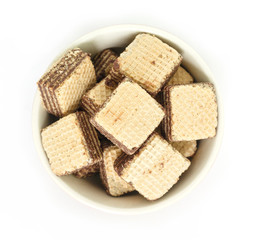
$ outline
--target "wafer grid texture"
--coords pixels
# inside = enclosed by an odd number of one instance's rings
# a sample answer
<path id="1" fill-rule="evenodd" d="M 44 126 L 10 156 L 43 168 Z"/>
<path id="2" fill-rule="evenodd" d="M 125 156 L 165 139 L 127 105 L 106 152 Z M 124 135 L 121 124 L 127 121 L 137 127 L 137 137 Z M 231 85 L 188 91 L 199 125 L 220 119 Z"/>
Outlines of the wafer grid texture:
<path id="1" fill-rule="evenodd" d="M 193 83 L 194 79 L 193 78 L 190 74 L 190 73 L 186 71 L 183 67 L 179 66 L 178 69 L 175 74 L 171 77 L 169 81 L 166 85 L 167 86 L 173 85 L 188 84 Z"/>
<path id="2" fill-rule="evenodd" d="M 170 86 L 165 87 L 164 92 L 164 102 L 165 106 L 166 114 L 164 122 L 164 129 L 166 137 L 169 141 L 187 141 L 204 139 L 216 136 L 217 118 L 217 105 L 215 92 L 213 84 L 209 83 L 194 83 L 194 84 Z"/>
<path id="3" fill-rule="evenodd" d="M 94 85 L 96 81 L 95 77 L 95 73 L 93 65 L 88 54 L 79 49 L 70 50 L 58 61 L 42 76 L 38 83 L 38 88 L 39 88 L 44 108 L 50 113 L 56 116 L 61 117 L 75 111 L 79 106 L 80 100 L 82 96 L 86 91 Z"/>
<path id="4" fill-rule="evenodd" d="M 106 189 L 107 193 L 111 195 L 112 196 L 120 196 L 128 192 L 134 191 L 134 189 L 131 185 L 127 183 L 118 175 L 114 169 L 114 163 L 116 159 L 120 156 L 122 152 L 118 147 L 112 145 L 107 147 L 106 147 L 103 152 L 103 159 L 100 164 L 100 175 L 103 183 Z"/>
<path id="5" fill-rule="evenodd" d="M 97 163 L 87 166 L 78 171 L 74 173 L 74 177 L 75 176 L 78 178 L 84 178 L 95 175 L 97 172 L 98 174 L 100 170 L 99 163 L 98 161 Z"/>
<path id="6" fill-rule="evenodd" d="M 134 188 L 142 195 L 149 200 L 155 200 L 161 197 L 178 181 L 180 176 L 183 172 L 187 170 L 190 165 L 190 161 L 181 154 L 176 150 L 166 141 L 160 136 L 155 132 L 145 143 L 143 147 L 139 149 L 137 153 L 132 156 L 123 157 L 123 159 L 118 159 L 115 163 L 115 169 L 119 174 L 126 182 L 131 183 Z"/>
<path id="7" fill-rule="evenodd" d="M 97 137 L 95 129 L 91 126 L 87 117 L 84 112 L 78 112 L 67 115 L 56 122 L 45 128 L 41 131 L 42 143 L 43 147 L 48 157 L 51 168 L 54 173 L 59 176 L 75 173 L 74 172 L 100 161 L 102 157 L 102 153 L 100 147 L 100 143 Z"/>
<path id="8" fill-rule="evenodd" d="M 159 124 L 164 116 L 164 112 L 162 106 L 155 101 L 148 93 L 137 84 L 128 80 L 125 80 L 120 83 L 111 96 L 93 118 L 90 119 L 91 123 L 104 135 L 111 141 L 129 155 L 133 154 L 144 142 Z"/>
<path id="9" fill-rule="evenodd" d="M 75 110 L 79 107 L 80 101 L 81 98 L 86 91 L 86 90 L 91 88 L 95 83 L 96 82 L 95 78 L 95 74 L 93 66 L 89 56 L 87 56 L 82 62 L 81 66 L 76 69 L 70 78 L 65 81 L 62 86 L 59 87 L 56 92 L 57 99 L 60 105 L 61 109 L 62 112 L 66 112 L 67 113 L 71 112 Z"/>
<path id="10" fill-rule="evenodd" d="M 107 86 L 106 83 L 107 79 L 109 79 L 109 77 L 107 77 L 105 78 L 94 86 L 94 87 L 84 94 L 81 100 L 81 107 L 86 111 L 87 111 L 90 116 L 94 115 L 97 111 L 110 96 L 114 90 L 117 85 L 115 84 Z"/>
<path id="11" fill-rule="evenodd" d="M 116 59 L 117 58 L 117 54 L 113 51 L 110 49 L 106 49 L 100 52 L 101 53 L 96 54 L 92 60 L 95 68 L 96 76 L 97 81 L 107 76 L 109 73 L 112 67 L 113 63 Z"/>
<path id="12" fill-rule="evenodd" d="M 190 157 L 194 155 L 197 149 L 197 141 L 193 140 L 194 141 L 185 141 L 171 142 L 171 145 L 185 157 Z"/>
<path id="13" fill-rule="evenodd" d="M 182 57 L 175 49 L 164 43 L 159 39 L 154 36 L 147 34 L 138 34 L 135 39 L 117 59 L 116 63 L 119 67 L 119 72 L 127 77 L 128 77 L 140 85 L 145 89 L 152 95 L 155 96 L 161 89 L 170 78 L 176 71 L 182 60 Z M 117 70 L 113 71 L 117 73 Z"/>

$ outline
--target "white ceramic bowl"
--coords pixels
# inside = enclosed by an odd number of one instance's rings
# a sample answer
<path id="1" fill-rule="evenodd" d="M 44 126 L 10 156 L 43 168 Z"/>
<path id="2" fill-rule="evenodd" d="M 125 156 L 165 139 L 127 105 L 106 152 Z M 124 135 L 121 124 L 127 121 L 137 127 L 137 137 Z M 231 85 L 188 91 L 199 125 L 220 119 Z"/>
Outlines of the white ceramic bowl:
<path id="1" fill-rule="evenodd" d="M 118 25 L 100 29 L 89 33 L 80 38 L 66 48 L 79 47 L 85 51 L 93 54 L 105 48 L 118 47 L 126 47 L 138 33 L 143 32 L 154 34 L 179 51 L 183 56 L 183 64 L 190 72 L 197 81 L 206 81 L 214 83 L 217 94 L 219 119 L 218 123 L 217 134 L 215 138 L 201 141 L 197 152 L 188 171 L 184 174 L 178 183 L 163 197 L 156 201 L 148 201 L 138 194 L 130 194 L 126 196 L 116 198 L 108 196 L 103 189 L 99 180 L 92 178 L 86 180 L 78 179 L 73 176 L 58 177 L 53 174 L 50 168 L 47 157 L 43 149 L 41 141 L 40 130 L 51 123 L 53 119 L 42 107 L 40 100 L 39 92 L 37 92 L 35 98 L 33 106 L 33 116 L 32 123 L 34 142 L 40 158 L 45 168 L 57 184 L 65 191 L 73 197 L 83 203 L 94 208 L 108 212 L 126 214 L 134 214 L 156 210 L 166 206 L 170 205 L 187 194 L 197 185 L 210 169 L 217 155 L 221 143 L 223 132 L 223 111 L 221 97 L 219 93 L 219 86 L 205 62 L 201 58 L 193 49 L 181 40 L 170 33 L 151 27 L 139 25 Z"/>

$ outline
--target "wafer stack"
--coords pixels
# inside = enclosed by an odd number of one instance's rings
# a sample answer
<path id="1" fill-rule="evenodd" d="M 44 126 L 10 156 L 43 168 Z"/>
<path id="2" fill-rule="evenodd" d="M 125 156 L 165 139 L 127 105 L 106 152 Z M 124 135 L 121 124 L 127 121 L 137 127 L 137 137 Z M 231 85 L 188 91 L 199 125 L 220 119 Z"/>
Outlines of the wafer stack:
<path id="1" fill-rule="evenodd" d="M 161 197 L 177 182 L 181 174 L 188 169 L 190 165 L 190 161 L 177 151 L 166 141 L 162 137 L 156 133 L 153 133 L 140 149 L 139 149 L 137 153 L 131 156 L 123 154 L 115 161 L 114 165 L 115 169 L 121 178 L 123 178 L 126 182 L 131 184 L 139 193 L 149 200 L 155 200 Z"/>
<path id="2" fill-rule="evenodd" d="M 90 167 L 94 164 L 99 162 L 102 157 L 102 153 L 96 131 L 89 122 L 89 120 L 85 112 L 77 112 L 68 115 L 62 118 L 56 122 L 49 126 L 43 129 L 41 134 L 42 138 L 42 143 L 49 160 L 50 165 L 52 170 L 57 176 L 61 176 L 71 174 L 76 172 L 86 167 Z"/>
<path id="3" fill-rule="evenodd" d="M 211 83 L 194 83 L 194 84 L 170 86 L 165 87 L 164 92 L 164 99 L 166 114 L 164 121 L 164 129 L 166 137 L 169 141 L 189 141 L 210 138 L 216 136 L 217 118 L 217 105 L 215 92 L 214 87 Z"/>
<path id="4" fill-rule="evenodd" d="M 170 79 L 174 75 L 180 64 L 182 60 L 182 56 L 173 48 L 166 44 L 156 37 L 149 34 L 138 34 L 135 39 L 116 60 L 113 66 L 113 68 L 110 74 L 113 76 L 113 80 L 121 80 L 123 76 L 125 76 L 131 79 L 145 89 L 152 95 L 155 96 L 161 89 Z"/>
<path id="5" fill-rule="evenodd" d="M 102 134 L 108 138 L 112 142 L 126 153 L 130 155 L 136 152 L 148 137 L 160 123 L 164 116 L 163 108 L 143 89 L 137 84 L 125 78 L 114 91 L 110 97 L 99 110 L 90 121 L 98 130 Z"/>
<path id="6" fill-rule="evenodd" d="M 43 104 L 44 108 L 50 113 L 58 117 L 64 116 L 72 112 L 76 111 L 79 106 L 80 100 L 83 94 L 90 88 L 95 84 L 96 80 L 95 75 L 95 71 L 89 55 L 78 48 L 69 50 L 69 51 L 48 70 L 37 83 L 40 91 Z"/>

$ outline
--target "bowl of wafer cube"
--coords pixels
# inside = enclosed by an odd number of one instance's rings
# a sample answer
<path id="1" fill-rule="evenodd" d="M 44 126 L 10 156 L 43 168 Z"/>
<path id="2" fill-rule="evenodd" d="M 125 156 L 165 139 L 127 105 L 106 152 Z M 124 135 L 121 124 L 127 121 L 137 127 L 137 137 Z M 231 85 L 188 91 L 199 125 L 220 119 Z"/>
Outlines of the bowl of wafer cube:
<path id="1" fill-rule="evenodd" d="M 33 105 L 32 118 L 32 125 L 34 142 L 44 167 L 57 184 L 70 195 L 79 201 L 91 207 L 113 213 L 134 214 L 152 211 L 170 205 L 190 192 L 210 170 L 220 148 L 223 132 L 223 116 L 218 83 L 202 58 L 187 44 L 172 34 L 162 30 L 142 25 L 118 25 L 104 28 L 88 33 L 71 44 L 52 60 L 48 68 L 36 82 L 37 90 Z"/>

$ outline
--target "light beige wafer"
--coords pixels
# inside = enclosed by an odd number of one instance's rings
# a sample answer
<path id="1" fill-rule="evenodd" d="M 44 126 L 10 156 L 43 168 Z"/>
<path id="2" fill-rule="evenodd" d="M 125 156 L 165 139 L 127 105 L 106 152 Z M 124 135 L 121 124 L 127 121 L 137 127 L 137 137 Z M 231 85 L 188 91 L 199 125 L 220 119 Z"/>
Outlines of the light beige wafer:
<path id="1" fill-rule="evenodd" d="M 73 174 L 78 178 L 85 178 L 96 174 L 99 173 L 100 168 L 99 167 L 99 162 L 97 162 L 97 163 L 87 166 L 76 172 Z"/>
<path id="2" fill-rule="evenodd" d="M 148 93 L 137 84 L 127 79 L 122 82 L 119 85 L 114 91 L 110 97 L 90 121 L 97 129 L 124 152 L 130 155 L 134 153 L 144 142 L 159 124 L 164 116 L 164 112 L 162 106 L 157 103 Z"/>
<path id="3" fill-rule="evenodd" d="M 193 83 L 194 79 L 193 78 L 190 74 L 190 73 L 186 71 L 183 67 L 179 66 L 178 69 L 174 75 L 172 76 L 167 84 L 167 86 L 171 85 L 175 85 L 186 84 Z"/>
<path id="4" fill-rule="evenodd" d="M 112 196 L 120 196 L 128 192 L 134 191 L 134 189 L 131 185 L 127 183 L 118 175 L 114 169 L 114 163 L 117 158 L 121 155 L 122 151 L 117 147 L 113 145 L 108 145 L 110 146 L 105 147 L 103 151 L 103 159 L 100 163 L 100 175 L 103 183 L 108 194 Z"/>
<path id="5" fill-rule="evenodd" d="M 122 78 L 122 75 L 124 75 L 140 85 L 145 89 L 152 95 L 155 96 L 174 74 L 179 66 L 182 60 L 182 56 L 173 48 L 166 44 L 156 37 L 149 34 L 138 34 L 134 40 L 117 59 L 114 64 L 113 68 L 110 74 L 112 74 L 114 80 L 118 80 Z"/>
<path id="6" fill-rule="evenodd" d="M 94 56 L 92 60 L 94 65 L 96 74 L 96 78 L 98 81 L 108 75 L 112 67 L 113 63 L 116 59 L 117 58 L 117 54 L 113 51 L 110 49 L 105 49 Z"/>
<path id="7" fill-rule="evenodd" d="M 94 115 L 97 111 L 108 98 L 112 93 L 117 86 L 117 84 L 113 81 L 111 81 L 109 76 L 107 76 L 100 82 L 96 84 L 93 88 L 88 91 L 82 96 L 81 103 L 81 107 L 86 111 L 87 111 L 90 116 Z M 106 81 L 108 80 L 108 79 L 110 80 L 107 87 Z M 112 85 L 110 84 L 111 82 L 112 84 Z"/>
<path id="8" fill-rule="evenodd" d="M 191 141 L 185 141 L 171 142 L 170 144 L 184 156 L 186 157 L 190 157 L 194 155 L 197 149 L 197 141 L 195 140 Z"/>
<path id="9" fill-rule="evenodd" d="M 42 138 L 42 144 L 45 151 L 48 157 L 51 168 L 54 173 L 59 176 L 70 174 L 81 169 L 91 165 L 100 161 L 102 157 L 102 153 L 96 131 L 90 123 L 88 118 L 85 112 L 77 112 L 68 115 L 62 118 L 56 122 L 47 127 L 43 129 L 41 134 Z"/>
<path id="10" fill-rule="evenodd" d="M 194 83 L 194 84 L 170 86 L 165 87 L 164 92 L 164 102 L 165 106 L 166 114 L 164 121 L 164 130 L 166 137 L 169 141 L 187 141 L 204 139 L 216 136 L 217 118 L 217 105 L 215 92 L 213 84 L 209 83 Z"/>
<path id="11" fill-rule="evenodd" d="M 76 111 L 79 106 L 80 100 L 83 94 L 90 88 L 95 84 L 96 80 L 95 75 L 95 71 L 89 55 L 80 49 L 76 48 L 68 51 L 65 55 L 52 66 L 41 78 L 38 82 L 38 87 L 40 91 L 43 104 L 44 108 L 50 113 L 56 116 L 61 117 L 66 115 L 72 112 Z"/>
<path id="12" fill-rule="evenodd" d="M 116 171 L 125 181 L 129 183 L 142 195 L 149 200 L 155 200 L 161 197 L 178 181 L 181 174 L 188 169 L 190 165 L 190 161 L 172 147 L 169 143 L 156 133 L 153 133 L 136 154 L 130 156 L 123 154 L 115 161 L 114 166 Z"/>

